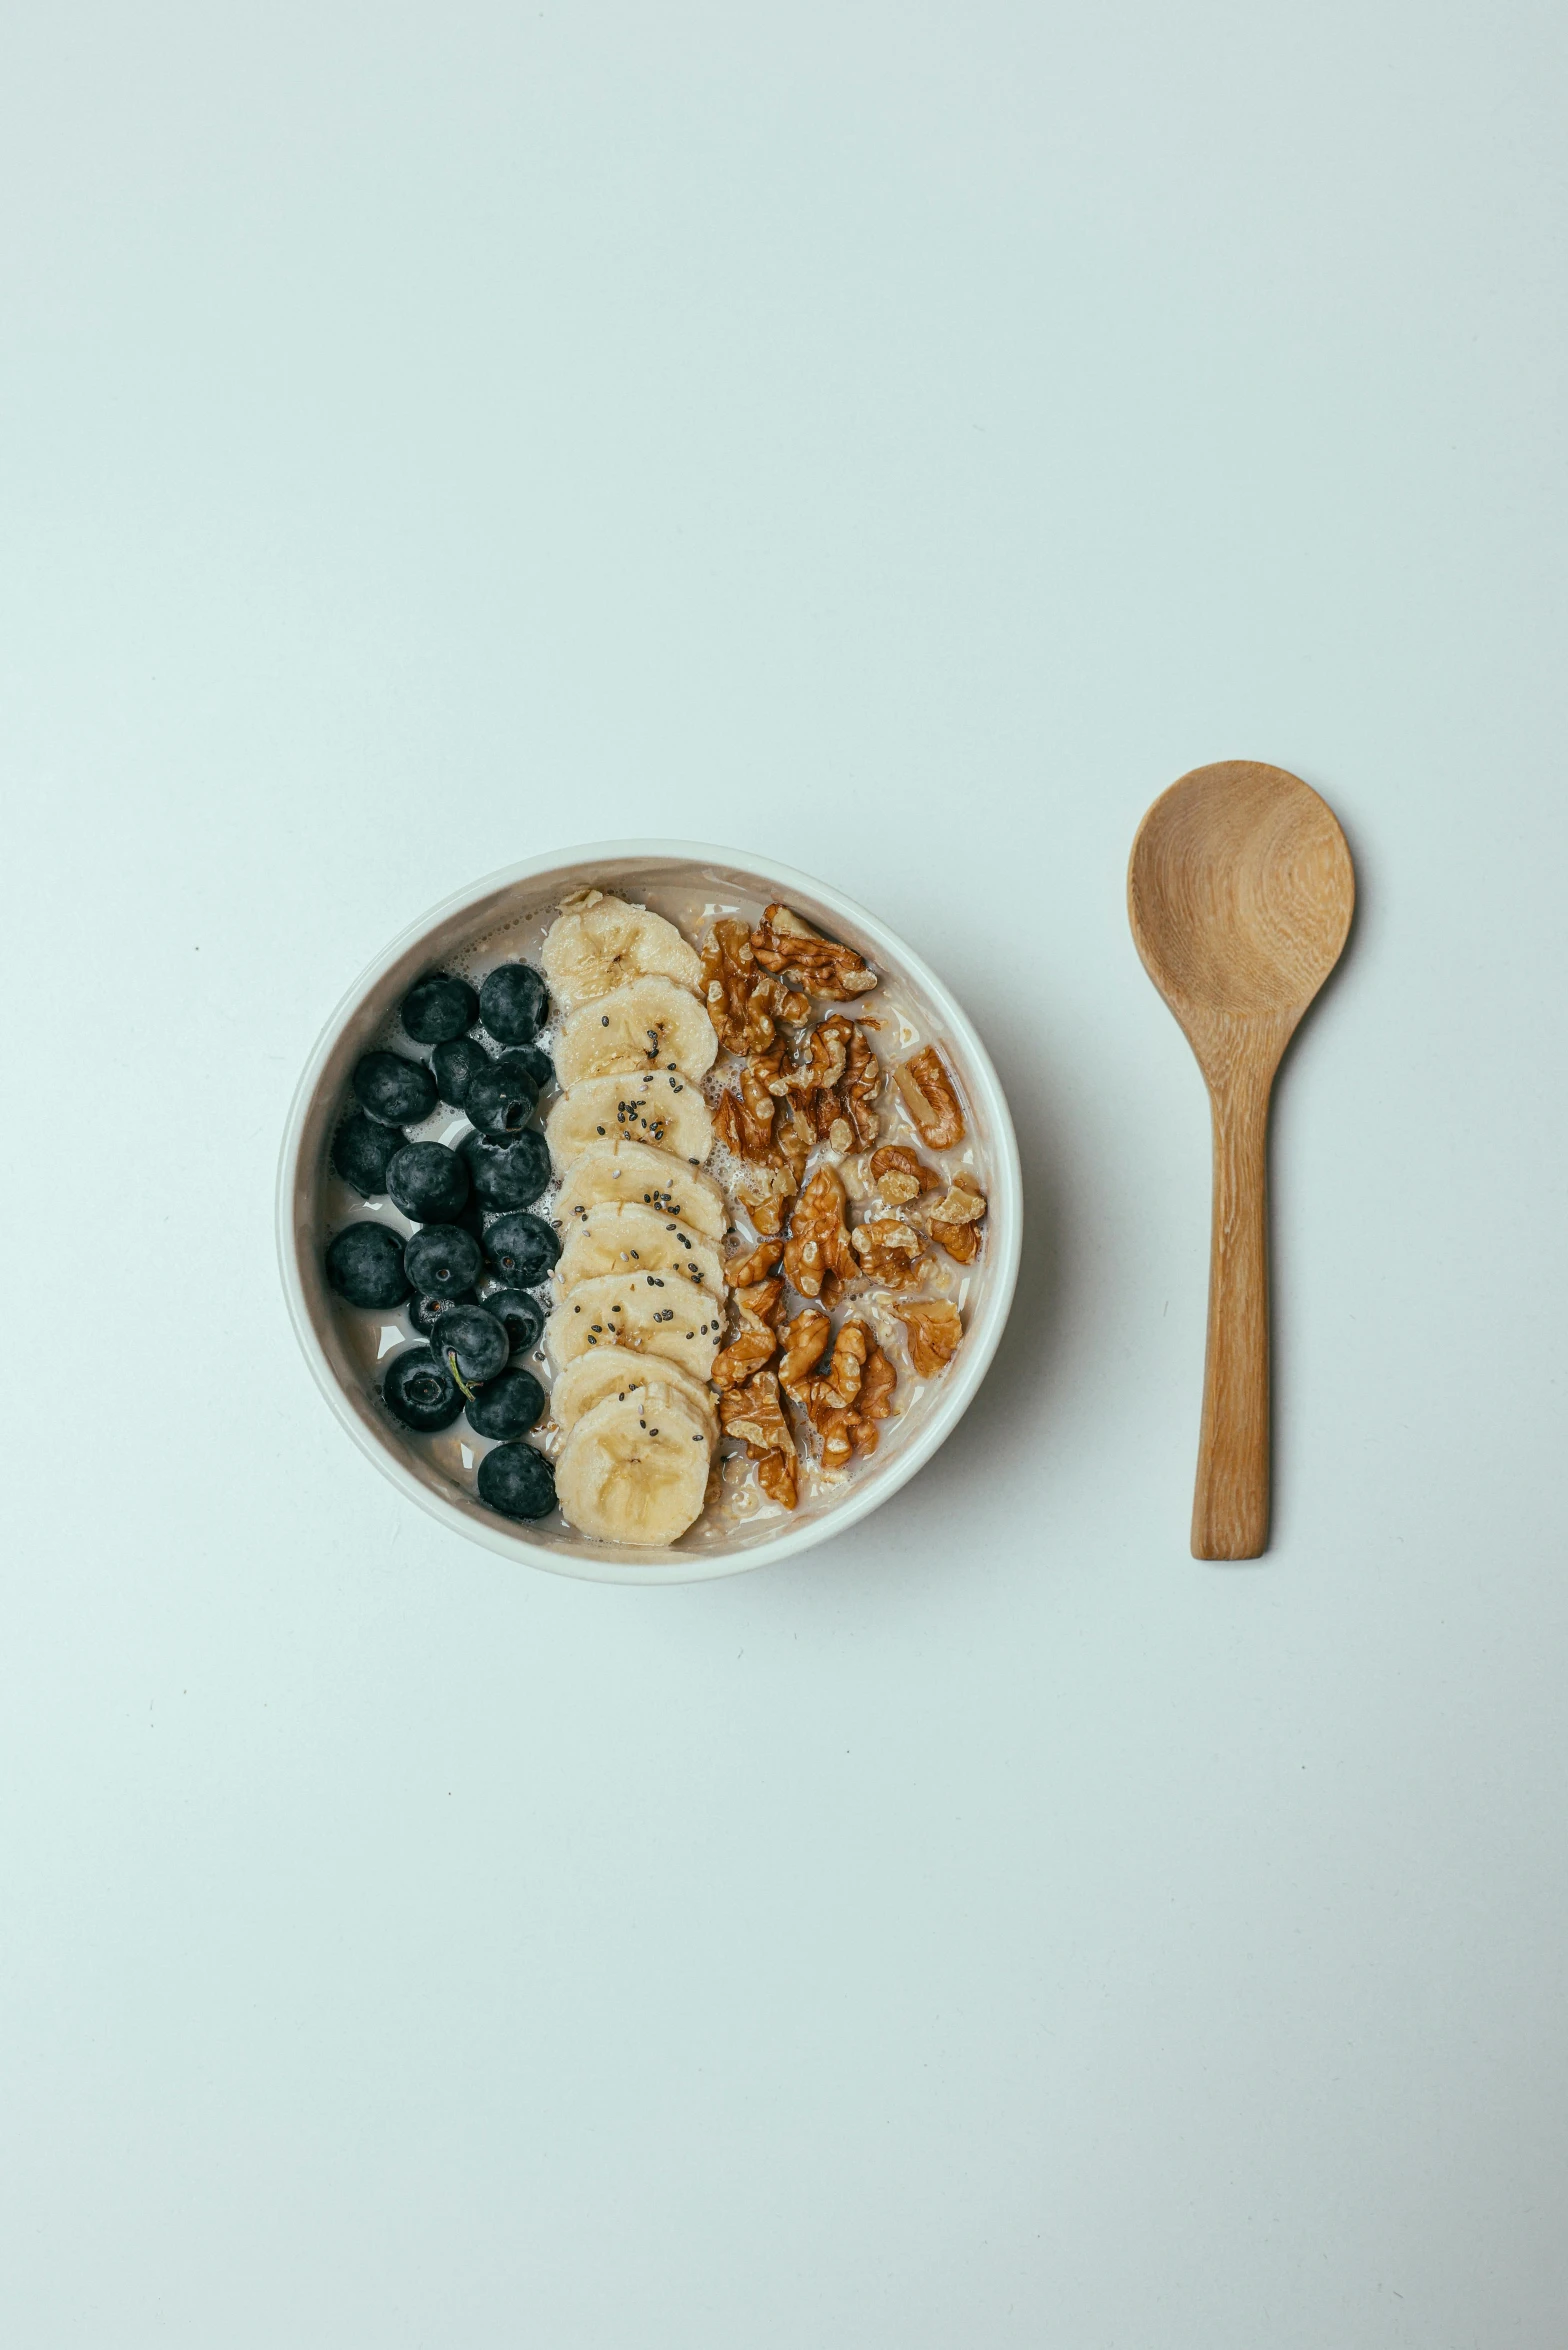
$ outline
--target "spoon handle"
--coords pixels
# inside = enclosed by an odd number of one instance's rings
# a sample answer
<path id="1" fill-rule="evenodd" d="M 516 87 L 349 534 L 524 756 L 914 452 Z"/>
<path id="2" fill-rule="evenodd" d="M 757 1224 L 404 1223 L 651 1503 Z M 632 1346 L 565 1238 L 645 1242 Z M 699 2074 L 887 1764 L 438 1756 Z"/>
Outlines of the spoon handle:
<path id="1" fill-rule="evenodd" d="M 1192 1555 L 1204 1559 L 1249 1559 L 1261 1555 L 1267 1544 L 1270 1498 L 1270 1364 L 1266 1180 L 1266 1136 L 1272 1073 L 1243 1068 L 1228 1083 L 1212 1088 L 1213 1166 L 1211 1253 L 1204 1389 L 1191 1539 Z"/>

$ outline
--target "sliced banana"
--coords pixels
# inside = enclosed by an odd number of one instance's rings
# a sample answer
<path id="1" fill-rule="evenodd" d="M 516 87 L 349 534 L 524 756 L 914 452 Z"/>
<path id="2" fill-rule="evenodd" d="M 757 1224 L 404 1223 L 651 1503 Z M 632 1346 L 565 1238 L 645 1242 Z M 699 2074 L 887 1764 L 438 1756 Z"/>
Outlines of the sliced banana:
<path id="1" fill-rule="evenodd" d="M 713 1241 L 722 1238 L 731 1221 L 726 1196 L 713 1178 L 662 1150 L 639 1141 L 596 1138 L 569 1167 L 553 1213 L 565 1234 L 601 1203 L 617 1204 L 628 1200 L 656 1208 Z"/>
<path id="2" fill-rule="evenodd" d="M 702 1282 L 715 1295 L 722 1295 L 725 1285 L 721 1261 L 713 1244 L 686 1231 L 677 1220 L 639 1202 L 602 1203 L 569 1220 L 565 1234 L 565 1246 L 555 1272 L 556 1296 L 564 1296 L 581 1281 L 615 1273 L 673 1273 L 688 1281 Z"/>
<path id="3" fill-rule="evenodd" d="M 550 1414 L 562 1431 L 568 1434 L 580 1419 L 612 1393 L 624 1397 L 636 1389 L 674 1394 L 705 1430 L 711 1443 L 718 1441 L 719 1423 L 714 1393 L 670 1360 L 655 1356 L 640 1356 L 621 1346 L 605 1354 L 595 1351 L 581 1355 L 555 1380 L 550 1397 Z"/>
<path id="4" fill-rule="evenodd" d="M 648 1389 L 608 1395 L 575 1423 L 556 1462 L 556 1493 L 563 1515 L 572 1527 L 591 1536 L 618 1543 L 657 1546 L 673 1543 L 699 1516 L 705 1499 L 711 1453 L 707 1435 L 684 1405 L 669 1390 Z"/>
<path id="5" fill-rule="evenodd" d="M 673 924 L 646 909 L 591 889 L 565 902 L 539 956 L 553 997 L 564 1015 L 551 1048 L 562 1093 L 545 1124 L 552 1164 L 565 1181 L 554 1213 L 565 1239 L 545 1341 L 556 1373 L 550 1409 L 565 1438 L 556 1466 L 557 1492 L 566 1521 L 588 1535 L 618 1543 L 657 1547 L 676 1541 L 702 1512 L 719 1426 L 716 1402 L 706 1383 L 725 1330 L 724 1276 L 715 1246 L 731 1224 L 724 1192 L 700 1169 L 713 1147 L 712 1120 L 701 1088 L 719 1045 L 702 999 L 701 961 Z"/>
<path id="6" fill-rule="evenodd" d="M 724 1307 L 716 1296 L 672 1272 L 664 1275 L 617 1274 L 584 1281 L 554 1307 L 547 1320 L 545 1338 L 553 1367 L 561 1371 L 585 1353 L 621 1349 L 674 1361 L 701 1383 L 707 1381 L 723 1333 Z"/>
<path id="7" fill-rule="evenodd" d="M 636 978 L 658 975 L 700 996 L 702 985 L 700 959 L 673 924 L 652 911 L 598 891 L 585 891 L 570 899 L 542 942 L 540 961 L 556 1004 L 568 1011 L 607 994 Z"/>
<path id="8" fill-rule="evenodd" d="M 566 1017 L 555 1040 L 554 1058 L 557 1081 L 564 1090 L 596 1076 L 668 1069 L 699 1083 L 714 1063 L 719 1043 L 711 1020 L 701 1001 L 665 977 L 643 977 L 597 998 Z"/>
<path id="9" fill-rule="evenodd" d="M 643 1075 L 609 1076 L 586 1079 L 561 1096 L 550 1111 L 545 1131 L 556 1172 L 565 1172 L 581 1152 L 598 1140 L 633 1139 L 662 1149 L 677 1159 L 700 1165 L 713 1149 L 712 1121 L 702 1093 L 690 1080 L 663 1071 Z"/>

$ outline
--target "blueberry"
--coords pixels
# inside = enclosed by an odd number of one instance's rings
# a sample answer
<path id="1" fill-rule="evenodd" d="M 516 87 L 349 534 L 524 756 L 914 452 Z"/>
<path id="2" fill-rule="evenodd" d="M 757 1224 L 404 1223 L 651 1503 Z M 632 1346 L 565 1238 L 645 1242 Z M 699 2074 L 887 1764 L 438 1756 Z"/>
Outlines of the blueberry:
<path id="1" fill-rule="evenodd" d="M 530 1444 L 515 1442 L 497 1445 L 482 1458 L 476 1480 L 481 1499 L 494 1510 L 514 1518 L 529 1519 L 545 1517 L 555 1506 L 555 1479 L 550 1462 Z"/>
<path id="2" fill-rule="evenodd" d="M 328 1282 L 348 1303 L 365 1308 L 389 1308 L 402 1302 L 410 1287 L 404 1267 L 402 1237 L 385 1225 L 367 1220 L 348 1225 L 335 1236 L 325 1253 Z"/>
<path id="3" fill-rule="evenodd" d="M 550 1179 L 550 1156 L 543 1136 L 535 1129 L 510 1138 L 495 1138 L 475 1132 L 465 1136 L 459 1147 L 474 1190 L 482 1206 L 490 1211 L 527 1207 L 542 1194 Z"/>
<path id="4" fill-rule="evenodd" d="M 390 1051 L 377 1050 L 363 1055 L 353 1071 L 353 1086 L 362 1108 L 385 1123 L 399 1126 L 420 1122 L 436 1108 L 436 1085 L 427 1067 Z"/>
<path id="5" fill-rule="evenodd" d="M 499 1065 L 504 1067 L 515 1065 L 531 1078 L 537 1090 L 541 1092 L 555 1082 L 555 1072 L 549 1056 L 537 1043 L 510 1047 L 499 1056 Z"/>
<path id="6" fill-rule="evenodd" d="M 460 1379 L 473 1387 L 488 1380 L 504 1369 L 512 1352 L 505 1326 L 482 1305 L 454 1306 L 440 1317 L 433 1340 L 440 1357 Z"/>
<path id="7" fill-rule="evenodd" d="M 483 1437 L 507 1439 L 520 1437 L 536 1424 L 545 1406 L 545 1392 L 537 1377 L 525 1370 L 502 1374 L 466 1406 L 466 1419 L 475 1432 Z"/>
<path id="8" fill-rule="evenodd" d="M 433 1432 L 449 1426 L 462 1410 L 465 1399 L 446 1362 L 438 1359 L 427 1345 L 407 1349 L 395 1357 L 385 1373 L 382 1389 L 384 1400 L 395 1416 L 410 1428 Z"/>
<path id="9" fill-rule="evenodd" d="M 416 1293 L 439 1294 L 451 1300 L 474 1288 L 484 1256 L 478 1239 L 450 1225 L 437 1224 L 411 1235 L 404 1248 L 404 1265 L 411 1289 Z"/>
<path id="10" fill-rule="evenodd" d="M 551 1225 L 539 1216 L 523 1211 L 515 1211 L 495 1219 L 483 1236 L 485 1254 L 509 1282 L 527 1288 L 545 1280 L 561 1255 L 561 1242 Z"/>
<path id="11" fill-rule="evenodd" d="M 479 1002 L 483 1023 L 493 1037 L 505 1044 L 523 1044 L 532 1041 L 543 1022 L 548 1002 L 546 986 L 538 972 L 523 962 L 501 965 L 487 976 L 480 987 Z"/>
<path id="12" fill-rule="evenodd" d="M 400 1017 L 406 1033 L 417 1042 L 430 1046 L 460 1037 L 477 1020 L 479 1007 L 476 993 L 466 981 L 446 974 L 431 974 L 417 982 L 401 1002 Z"/>
<path id="13" fill-rule="evenodd" d="M 532 1115 L 537 1097 L 537 1087 L 524 1070 L 503 1060 L 475 1074 L 469 1086 L 465 1105 L 467 1116 L 476 1129 L 492 1135 L 511 1135 L 523 1130 Z"/>
<path id="14" fill-rule="evenodd" d="M 545 1309 L 532 1294 L 512 1288 L 504 1288 L 493 1292 L 481 1301 L 486 1312 L 501 1322 L 507 1333 L 513 1358 L 530 1353 L 538 1343 L 544 1329 Z"/>
<path id="15" fill-rule="evenodd" d="M 407 1310 L 409 1319 L 416 1332 L 427 1340 L 432 1338 L 438 1318 L 456 1305 L 477 1303 L 475 1292 L 467 1290 L 455 1298 L 435 1293 L 415 1294 L 408 1302 Z"/>
<path id="16" fill-rule="evenodd" d="M 387 1170 L 387 1190 L 394 1203 L 406 1216 L 423 1223 L 450 1223 L 456 1219 L 468 1199 L 469 1179 L 463 1160 L 446 1146 L 431 1142 L 405 1144 L 393 1156 Z"/>
<path id="17" fill-rule="evenodd" d="M 471 1037 L 462 1036 L 438 1044 L 431 1056 L 431 1065 L 441 1100 L 455 1107 L 463 1107 L 472 1078 L 491 1065 L 490 1056 L 483 1045 Z"/>
<path id="18" fill-rule="evenodd" d="M 385 1193 L 387 1163 L 405 1139 L 399 1127 L 388 1125 L 358 1110 L 351 1112 L 338 1129 L 332 1145 L 331 1158 L 335 1171 L 365 1198 Z"/>

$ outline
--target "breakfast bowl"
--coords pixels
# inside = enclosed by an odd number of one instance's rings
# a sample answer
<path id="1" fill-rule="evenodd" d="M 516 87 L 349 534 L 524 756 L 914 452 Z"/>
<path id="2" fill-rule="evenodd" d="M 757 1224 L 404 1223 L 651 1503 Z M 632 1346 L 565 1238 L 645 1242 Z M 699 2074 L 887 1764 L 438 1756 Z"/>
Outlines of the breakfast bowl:
<path id="1" fill-rule="evenodd" d="M 929 1461 L 977 1395 L 1012 1306 L 1021 1243 L 1022 1193 L 1016 1139 L 1001 1085 L 975 1030 L 940 978 L 876 916 L 828 886 L 766 857 L 704 844 L 637 841 L 589 845 L 523 862 L 471 885 L 402 932 L 357 980 L 327 1022 L 294 1094 L 278 1168 L 277 1239 L 286 1303 L 306 1361 L 342 1428 L 404 1495 L 457 1532 L 512 1560 L 584 1580 L 677 1584 L 743 1572 L 805 1550 L 865 1518 Z M 395 1259 L 419 1224 L 345 1156 L 344 1121 L 378 1136 L 354 1100 L 370 1055 L 397 1082 L 413 1059 L 427 1074 L 395 1140 L 439 1144 L 442 1165 L 482 1140 L 450 1098 L 433 1101 L 409 991 L 438 972 L 457 999 L 559 962 L 567 908 L 615 909 L 623 900 L 682 955 L 686 1013 L 709 1006 L 720 1051 L 695 1085 L 660 1060 L 644 1076 L 569 1078 L 569 1098 L 546 1076 L 537 1106 L 554 1166 L 532 1209 L 568 1241 L 539 1303 L 544 1336 L 524 1321 L 509 1368 L 537 1378 L 546 1402 L 527 1443 L 506 1446 L 508 1461 L 563 1471 L 562 1504 L 522 1518 L 490 1505 L 503 1480 L 480 1475 L 493 1443 L 455 1351 L 445 1357 L 470 1407 L 437 1428 L 405 1425 L 395 1369 L 424 1364 L 456 1323 L 411 1319 L 420 1298 L 365 1306 L 340 1294 L 341 1235 L 352 1226 L 371 1253 Z M 582 1345 L 612 1345 L 633 1386 L 660 1363 L 617 1344 L 621 1273 L 562 1291 L 589 1212 L 574 1200 L 567 1129 L 602 1114 L 612 1139 L 586 1146 L 596 1165 L 643 1148 L 614 1141 L 617 1115 L 648 1132 L 649 1099 L 599 1106 L 635 1086 L 671 1088 L 670 1115 L 713 1119 L 719 1140 L 686 1180 L 724 1208 L 698 1226 L 677 1200 L 661 1226 L 695 1261 L 675 1258 L 709 1322 L 632 1298 L 639 1321 L 695 1321 L 694 1369 L 663 1374 L 689 1398 L 654 1416 L 708 1438 L 709 1477 L 699 1512 L 676 1539 L 606 1539 L 563 1505 L 584 1483 L 564 1481 L 580 1428 L 557 1424 L 551 1397 L 574 1345 L 570 1384 L 605 1397 L 604 1354 L 582 1363 Z M 767 1124 L 770 1093 L 813 1143 L 794 1176 L 749 1162 L 740 1142 L 747 1072 Z M 599 1000 L 564 1011 L 554 983 L 531 1049 L 579 1072 L 612 1019 Z M 771 1315 L 772 1369 L 741 1391 L 734 1343 Z M 771 1060 L 748 1061 L 740 1028 L 765 1001 L 783 1009 Z M 725 1296 L 723 1342 L 713 1292 L 776 1247 L 775 1280 Z M 831 1047 L 854 1030 L 864 1076 L 851 1102 Z M 821 1331 L 821 1359 L 804 1372 L 786 1333 Z M 601 1321 L 561 1325 L 583 1299 L 615 1296 Z M 827 1224 L 825 1273 L 806 1220 L 827 1201 Z M 766 1394 L 779 1435 L 757 1426 L 743 1399 Z M 604 1399 L 580 1427 L 629 1411 L 624 1397 Z M 820 1062 L 839 1090 L 810 1092 Z M 670 1151 L 690 1133 L 650 1129 Z M 479 1040 L 458 1047 L 490 1074 Z M 467 1220 L 489 1251 L 476 1199 Z M 602 1003 L 653 1001 L 620 988 Z"/>

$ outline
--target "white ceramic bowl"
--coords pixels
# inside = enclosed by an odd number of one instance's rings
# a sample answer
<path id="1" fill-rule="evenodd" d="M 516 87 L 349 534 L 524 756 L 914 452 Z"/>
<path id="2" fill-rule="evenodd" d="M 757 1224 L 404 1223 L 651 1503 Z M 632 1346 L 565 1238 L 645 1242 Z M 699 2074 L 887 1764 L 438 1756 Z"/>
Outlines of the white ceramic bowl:
<path id="1" fill-rule="evenodd" d="M 356 981 L 325 1026 L 297 1088 L 282 1147 L 276 1212 L 280 1262 L 291 1318 L 306 1358 L 331 1408 L 356 1443 L 401 1491 L 447 1525 L 509 1558 L 563 1574 L 609 1582 L 675 1584 L 740 1572 L 795 1554 L 862 1519 L 908 1480 L 936 1451 L 973 1399 L 995 1352 L 1013 1298 L 1021 1241 L 1021 1179 L 1013 1125 L 994 1069 L 972 1026 L 941 980 L 877 918 L 825 885 L 771 860 L 703 844 L 652 841 L 598 844 L 525 862 L 486 878 L 448 900 L 397 938 Z M 695 888 L 716 902 L 783 900 L 827 933 L 854 945 L 911 1007 L 921 1035 L 939 1040 L 963 1088 L 975 1156 L 989 1201 L 985 1243 L 963 1291 L 966 1336 L 952 1364 L 882 1427 L 880 1446 L 831 1491 L 788 1515 L 764 1514 L 721 1530 L 700 1525 L 672 1549 L 644 1552 L 585 1540 L 554 1519 L 525 1524 L 497 1516 L 396 1426 L 374 1393 L 373 1373 L 347 1343 L 346 1310 L 327 1288 L 323 1270 L 330 1141 L 349 1095 L 351 1071 L 419 973 L 446 962 L 482 962 L 486 939 L 550 912 L 567 891 L 593 885 L 632 896 Z M 874 1013 L 883 989 L 860 1007 Z"/>

